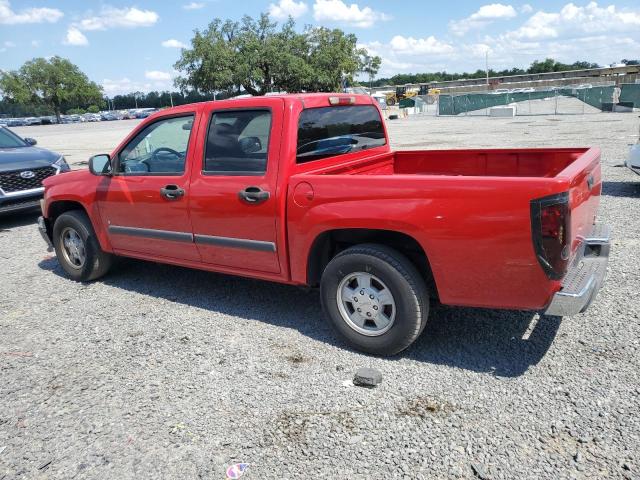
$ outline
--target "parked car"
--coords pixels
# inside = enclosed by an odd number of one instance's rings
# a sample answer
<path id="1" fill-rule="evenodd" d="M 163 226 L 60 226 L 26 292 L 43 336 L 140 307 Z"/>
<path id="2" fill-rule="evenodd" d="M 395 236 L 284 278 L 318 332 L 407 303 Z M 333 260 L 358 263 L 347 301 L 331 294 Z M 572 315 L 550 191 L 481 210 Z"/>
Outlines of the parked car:
<path id="1" fill-rule="evenodd" d="M 21 118 L 9 118 L 11 119 L 7 119 L 6 123 L 8 127 L 25 126 L 26 126 L 26 122 L 25 119 Z"/>
<path id="2" fill-rule="evenodd" d="M 149 116 L 158 111 L 158 109 L 154 108 L 146 108 L 144 109 L 139 109 L 135 114 L 135 118 L 139 118 L 140 119 L 149 117 Z"/>
<path id="3" fill-rule="evenodd" d="M 101 120 L 105 121 L 109 121 L 120 120 L 119 115 L 115 112 L 103 112 L 99 115 L 101 116 Z"/>
<path id="4" fill-rule="evenodd" d="M 639 175 L 640 175 L 640 130 L 638 139 L 636 144 L 632 145 L 630 151 L 626 160 L 625 159 L 625 164 L 630 170 Z"/>
<path id="5" fill-rule="evenodd" d="M 449 305 L 541 311 L 551 315 L 571 315 L 584 311 L 594 299 L 604 280 L 609 250 L 608 228 L 594 224 L 602 185 L 599 149 L 595 148 L 567 148 L 412 151 L 391 151 L 380 109 L 371 97 L 339 94 L 298 94 L 192 104 L 165 110 L 146 119 L 110 154 L 92 156 L 88 169 L 45 180 L 45 198 L 39 228 L 46 242 L 54 247 L 59 263 L 70 278 L 80 281 L 96 280 L 108 272 L 114 256 L 125 256 L 297 285 L 320 286 L 321 303 L 329 321 L 353 347 L 374 354 L 394 354 L 408 347 L 423 330 L 428 319 L 430 297 Z"/>
<path id="6" fill-rule="evenodd" d="M 42 182 L 46 177 L 69 171 L 69 167 L 62 155 L 42 148 L 35 147 L 37 141 L 31 138 L 22 138 L 7 128 L 0 126 L 0 214 L 22 210 L 31 209 L 38 206 L 43 195 L 44 189 Z"/>
<path id="7" fill-rule="evenodd" d="M 28 117 L 24 119 L 25 121 L 25 125 L 29 126 L 36 125 L 40 125 L 42 124 L 42 120 L 40 118 L 34 117 Z"/>

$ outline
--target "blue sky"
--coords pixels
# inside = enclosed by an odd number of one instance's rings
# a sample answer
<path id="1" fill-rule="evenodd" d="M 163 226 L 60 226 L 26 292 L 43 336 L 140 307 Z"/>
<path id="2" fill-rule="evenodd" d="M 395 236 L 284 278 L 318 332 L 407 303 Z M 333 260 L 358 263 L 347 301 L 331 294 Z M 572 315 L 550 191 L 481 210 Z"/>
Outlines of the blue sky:
<path id="1" fill-rule="evenodd" d="M 188 45 L 194 29 L 204 29 L 214 17 L 238 19 L 245 14 L 255 16 L 264 10 L 279 20 L 291 14 L 301 27 L 306 24 L 338 27 L 356 34 L 361 45 L 384 59 L 379 77 L 402 73 L 444 70 L 451 72 L 468 71 L 484 68 L 486 51 L 492 68 L 526 66 L 533 60 L 550 56 L 562 61 L 587 60 L 605 65 L 626 58 L 640 58 L 640 2 L 621 0 L 610 3 L 553 1 L 509 2 L 487 2 L 455 1 L 450 9 L 444 8 L 448 3 L 418 1 L 344 0 L 177 0 L 172 2 L 112 0 L 101 2 L 66 0 L 0 0 L 0 69 L 15 69 L 28 59 L 38 56 L 61 55 L 75 63 L 93 80 L 102 85 L 108 95 L 138 90 L 170 89 L 175 72 L 172 67 L 182 47 Z"/>

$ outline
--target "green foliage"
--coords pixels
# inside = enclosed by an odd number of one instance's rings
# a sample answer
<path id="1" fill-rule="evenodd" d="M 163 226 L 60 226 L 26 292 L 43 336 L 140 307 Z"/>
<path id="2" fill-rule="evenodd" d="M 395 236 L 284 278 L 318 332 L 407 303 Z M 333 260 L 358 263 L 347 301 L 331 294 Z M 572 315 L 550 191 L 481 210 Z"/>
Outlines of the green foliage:
<path id="1" fill-rule="evenodd" d="M 196 30 L 189 49 L 184 49 L 174 67 L 184 74 L 176 80 L 176 85 L 184 91 L 192 89 L 204 93 L 226 92 L 230 94 L 243 90 L 253 95 L 263 95 L 272 91 L 298 92 L 303 91 L 335 91 L 340 89 L 343 81 L 352 82 L 355 75 L 363 69 L 363 58 L 366 52 L 356 46 L 357 38 L 338 29 L 329 29 L 322 27 L 307 27 L 303 33 L 296 32 L 294 20 L 290 19 L 279 28 L 277 22 L 272 22 L 267 14 L 262 14 L 257 20 L 246 15 L 240 22 L 213 20 L 205 31 Z M 374 56 L 369 62 L 369 70 L 377 72 L 376 61 Z"/>
<path id="2" fill-rule="evenodd" d="M 370 56 L 366 50 L 362 52 L 361 61 L 361 71 L 367 75 L 369 80 L 369 84 L 371 85 L 375 77 L 378 72 L 381 65 L 381 58 L 378 56 Z"/>
<path id="3" fill-rule="evenodd" d="M 66 113 L 71 115 L 76 114 L 81 115 L 85 113 L 86 113 L 84 109 L 78 108 L 67 109 Z"/>
<path id="4" fill-rule="evenodd" d="M 399 74 L 389 78 L 383 78 L 373 82 L 373 86 L 396 85 L 437 82 L 464 79 L 470 79 L 485 78 L 487 72 L 480 69 L 474 72 L 453 73 L 439 72 L 415 74 Z M 543 61 L 534 61 L 528 69 L 513 68 L 498 71 L 491 69 L 489 71 L 489 76 L 493 77 L 500 76 L 510 76 L 541 73 L 598 68 L 599 64 L 582 61 L 578 61 L 571 64 L 564 64 L 551 59 L 546 59 Z"/>
<path id="5" fill-rule="evenodd" d="M 559 71 L 577 70 L 594 68 L 598 68 L 598 64 L 581 61 L 575 62 L 572 64 L 564 64 L 553 59 L 548 58 L 543 61 L 534 61 L 526 72 L 534 74 L 539 73 L 561 72 Z"/>
<path id="6" fill-rule="evenodd" d="M 114 109 L 131 109 L 136 108 L 136 103 L 138 108 L 163 108 L 171 106 L 171 100 L 174 106 L 205 101 L 209 101 L 214 99 L 212 94 L 201 94 L 197 92 L 191 91 L 187 93 L 177 92 L 163 92 L 154 91 L 146 93 L 137 92 L 121 95 L 117 95 L 112 98 Z M 220 100 L 228 97 L 225 94 L 219 94 L 214 98 Z"/>
<path id="7" fill-rule="evenodd" d="M 91 105 L 87 108 L 87 112 L 90 113 L 98 113 L 100 112 L 100 108 L 96 105 Z"/>
<path id="8" fill-rule="evenodd" d="M 85 74 L 75 65 L 66 59 L 56 56 L 49 59 L 41 58 L 35 58 L 25 63 L 19 70 L 0 73 L 0 90 L 4 98 L 22 104 L 43 105 L 52 109 L 58 119 L 62 111 L 74 107 L 79 107 L 102 102 L 102 88 L 95 83 L 89 80 Z"/>

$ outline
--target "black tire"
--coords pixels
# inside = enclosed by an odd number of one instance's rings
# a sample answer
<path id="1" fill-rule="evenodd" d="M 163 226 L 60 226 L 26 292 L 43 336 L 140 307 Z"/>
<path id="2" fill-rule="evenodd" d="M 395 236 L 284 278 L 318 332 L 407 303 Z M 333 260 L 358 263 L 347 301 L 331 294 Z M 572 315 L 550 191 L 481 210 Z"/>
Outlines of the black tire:
<path id="1" fill-rule="evenodd" d="M 56 219 L 53 229 L 53 242 L 59 263 L 69 277 L 74 280 L 83 282 L 97 279 L 105 275 L 109 270 L 113 262 L 113 255 L 103 251 L 100 247 L 99 243 L 90 221 L 86 213 L 80 210 L 72 210 L 62 214 Z M 74 264 L 70 255 L 64 250 L 62 235 L 72 230 L 77 232 L 84 246 L 85 260 L 80 265 Z"/>
<path id="2" fill-rule="evenodd" d="M 424 281 L 414 266 L 404 255 L 389 247 L 373 244 L 362 244 L 344 250 L 332 259 L 324 270 L 321 281 L 321 299 L 323 310 L 329 322 L 340 335 L 356 349 L 371 354 L 388 356 L 397 354 L 411 345 L 422 332 L 426 324 L 429 311 L 429 295 Z M 389 330 L 376 336 L 369 336 L 356 331 L 347 321 L 340 312 L 338 291 L 343 280 L 357 272 L 365 272 L 380 279 L 390 291 L 395 303 L 395 318 Z"/>

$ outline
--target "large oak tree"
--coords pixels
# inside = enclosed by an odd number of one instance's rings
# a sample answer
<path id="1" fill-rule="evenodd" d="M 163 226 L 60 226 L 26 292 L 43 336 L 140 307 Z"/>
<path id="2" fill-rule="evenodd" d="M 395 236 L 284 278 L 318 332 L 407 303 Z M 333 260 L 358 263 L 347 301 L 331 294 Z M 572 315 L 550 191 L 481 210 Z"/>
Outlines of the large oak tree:
<path id="1" fill-rule="evenodd" d="M 75 65 L 68 60 L 60 57 L 55 56 L 48 59 L 42 58 L 35 58 L 27 62 L 17 71 L 0 72 L 0 91 L 4 97 L 21 103 L 42 104 L 52 109 L 59 123 L 63 106 L 73 106 L 78 107 L 102 103 L 102 89 L 94 82 L 90 81 L 84 73 Z"/>
<path id="2" fill-rule="evenodd" d="M 257 19 L 246 16 L 239 22 L 215 20 L 203 31 L 196 30 L 191 42 L 191 48 L 184 49 L 174 67 L 183 74 L 176 81 L 176 85 L 185 90 L 192 89 L 209 94 L 221 91 L 243 90 L 253 95 L 262 95 L 274 91 L 300 92 L 305 91 L 338 91 L 344 82 L 352 82 L 356 74 L 364 70 L 366 59 L 371 74 L 372 58 L 374 69 L 379 63 L 379 57 L 369 57 L 365 50 L 357 47 L 357 37 L 337 29 L 329 29 L 322 27 L 308 27 L 302 32 L 297 32 L 292 18 L 280 26 L 271 20 L 267 14 L 263 14 Z"/>

